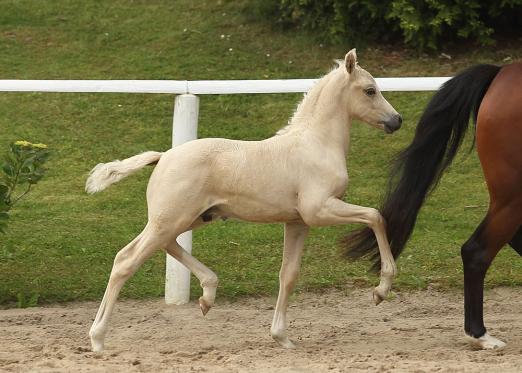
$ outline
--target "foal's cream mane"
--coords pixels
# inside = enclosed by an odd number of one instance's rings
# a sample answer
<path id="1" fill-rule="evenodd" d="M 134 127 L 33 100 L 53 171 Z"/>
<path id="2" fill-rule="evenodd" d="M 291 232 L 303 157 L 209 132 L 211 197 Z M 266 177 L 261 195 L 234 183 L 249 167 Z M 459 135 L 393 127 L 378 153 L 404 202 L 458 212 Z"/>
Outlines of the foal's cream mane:
<path id="1" fill-rule="evenodd" d="M 287 125 L 277 131 L 276 136 L 290 133 L 300 129 L 302 125 L 307 123 L 307 119 L 311 118 L 312 114 L 315 110 L 319 98 L 327 85 L 335 74 L 345 68 L 345 62 L 342 60 L 333 60 L 336 64 L 332 70 L 321 78 L 304 96 L 300 103 L 298 105 L 292 116 L 289 120 Z"/>

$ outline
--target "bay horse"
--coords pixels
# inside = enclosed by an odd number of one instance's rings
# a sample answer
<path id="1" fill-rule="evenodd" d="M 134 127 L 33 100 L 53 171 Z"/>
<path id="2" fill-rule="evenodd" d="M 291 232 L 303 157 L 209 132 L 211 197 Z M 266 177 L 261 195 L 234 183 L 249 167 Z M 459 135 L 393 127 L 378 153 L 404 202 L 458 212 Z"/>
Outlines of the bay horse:
<path id="1" fill-rule="evenodd" d="M 204 316 L 214 304 L 218 279 L 214 273 L 182 248 L 175 238 L 185 231 L 196 229 L 217 219 L 230 217 L 257 223 L 284 223 L 284 247 L 280 278 L 280 287 L 270 334 L 281 346 L 290 348 L 295 346 L 286 333 L 286 314 L 289 296 L 297 280 L 305 239 L 310 227 L 352 223 L 365 223 L 375 232 L 382 260 L 380 283 L 374 290 L 374 299 L 377 304 L 389 294 L 396 268 L 385 233 L 385 223 L 377 209 L 348 204 L 342 200 L 348 181 L 346 161 L 352 119 L 359 119 L 390 134 L 401 127 L 402 118 L 382 95 L 373 77 L 358 65 L 355 48 L 346 54 L 344 61 L 315 84 L 298 106 L 288 125 L 272 137 L 261 141 L 240 141 L 214 138 L 194 140 L 164 152 L 149 151 L 124 160 L 97 165 L 92 171 L 86 183 L 86 191 L 94 194 L 149 164 L 157 164 L 150 178 L 147 190 L 148 221 L 142 232 L 116 255 L 106 290 L 89 334 L 93 351 L 103 351 L 109 318 L 121 288 L 149 256 L 160 248 L 183 264 L 199 279 L 204 294 L 198 300 Z"/>
<path id="2" fill-rule="evenodd" d="M 471 343 L 481 349 L 502 348 L 505 343 L 487 333 L 483 320 L 483 291 L 485 275 L 490 265 L 501 248 L 508 243 L 522 256 L 522 62 L 501 67 L 487 64 L 473 66 L 461 72 L 444 84 L 432 98 L 421 117 L 411 144 L 397 155 L 391 174 L 387 193 L 380 211 L 387 223 L 387 234 L 394 258 L 398 257 L 412 233 L 418 213 L 428 194 L 435 189 L 446 168 L 450 165 L 456 154 L 467 130 L 471 115 L 476 124 L 475 137 L 476 147 L 489 192 L 489 207 L 486 215 L 478 227 L 461 249 L 464 272 L 464 287 L 465 333 Z M 356 258 L 366 256 L 375 257 L 376 242 L 371 231 L 363 228 L 348 235 L 345 239 L 348 256 Z M 380 266 L 376 261 L 374 268 Z"/>

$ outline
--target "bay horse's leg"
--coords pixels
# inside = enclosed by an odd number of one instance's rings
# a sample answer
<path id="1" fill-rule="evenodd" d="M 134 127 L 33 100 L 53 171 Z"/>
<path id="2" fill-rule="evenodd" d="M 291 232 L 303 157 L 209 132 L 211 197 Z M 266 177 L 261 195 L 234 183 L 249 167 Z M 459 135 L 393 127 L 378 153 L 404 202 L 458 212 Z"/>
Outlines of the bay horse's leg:
<path id="1" fill-rule="evenodd" d="M 284 234 L 284 247 L 282 263 L 279 276 L 280 281 L 279 292 L 274 315 L 271 327 L 271 335 L 280 345 L 286 348 L 295 348 L 294 344 L 287 336 L 286 330 L 287 326 L 286 314 L 287 310 L 289 297 L 295 286 L 299 273 L 304 244 L 309 228 L 307 225 L 298 223 L 286 223 Z"/>
<path id="2" fill-rule="evenodd" d="M 166 246 L 167 253 L 176 259 L 191 271 L 198 279 L 203 290 L 203 294 L 199 299 L 199 304 L 203 315 L 206 315 L 207 313 L 214 304 L 218 282 L 218 279 L 215 273 L 182 248 L 175 239 Z"/>
<path id="3" fill-rule="evenodd" d="M 520 255 L 522 256 L 522 226 L 520 226 L 518 230 L 513 237 L 509 243 L 512 248 Z"/>
<path id="4" fill-rule="evenodd" d="M 472 344 L 483 349 L 499 348 L 505 346 L 505 343 L 489 335 L 486 330 L 483 320 L 483 296 L 484 278 L 489 267 L 500 249 L 512 238 L 519 226 L 522 219 L 520 210 L 522 198 L 518 202 L 514 200 L 508 205 L 500 208 L 492 207 L 483 221 L 468 241 L 462 246 L 461 253 L 464 268 L 465 324 L 465 332 Z"/>
<path id="5" fill-rule="evenodd" d="M 92 351 L 99 352 L 104 349 L 104 339 L 107 331 L 109 319 L 120 291 L 125 283 L 139 268 L 145 261 L 152 254 L 164 244 L 161 235 L 147 224 L 142 233 L 117 253 L 114 262 L 105 293 L 96 316 L 89 333 L 91 339 Z"/>
<path id="6" fill-rule="evenodd" d="M 522 112 L 521 108 L 522 92 L 519 88 L 522 83 L 522 64 L 511 64 L 503 67 L 490 85 L 480 105 L 477 118 L 476 135 L 477 152 L 481 163 L 490 197 L 490 208 L 484 221 L 471 238 L 462 248 L 465 284 L 465 332 L 476 345 L 482 348 L 502 347 L 505 343 L 487 335 L 483 321 L 483 291 L 484 277 L 488 268 L 498 251 L 506 244 L 511 241 L 516 249 L 520 237 L 517 232 L 522 225 L 522 153 L 520 152 L 522 127 Z"/>
<path id="7" fill-rule="evenodd" d="M 391 288 L 393 279 L 397 273 L 396 265 L 389 244 L 386 233 L 385 221 L 379 211 L 373 208 L 366 207 L 350 204 L 336 198 L 329 198 L 319 209 L 315 203 L 309 203 L 312 201 L 303 201 L 300 210 L 301 215 L 306 223 L 312 226 L 333 225 L 355 223 L 360 223 L 365 224 L 373 230 L 377 240 L 381 262 L 380 284 L 374 289 L 373 296 L 375 303 L 378 304 L 386 298 Z"/>

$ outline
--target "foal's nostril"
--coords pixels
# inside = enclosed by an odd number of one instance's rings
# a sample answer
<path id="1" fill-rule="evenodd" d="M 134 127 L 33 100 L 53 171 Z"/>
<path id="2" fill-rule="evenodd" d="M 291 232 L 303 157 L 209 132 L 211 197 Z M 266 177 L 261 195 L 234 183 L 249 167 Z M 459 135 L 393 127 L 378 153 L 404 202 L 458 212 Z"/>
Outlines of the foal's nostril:
<path id="1" fill-rule="evenodd" d="M 391 116 L 389 120 L 385 122 L 384 123 L 384 128 L 387 133 L 392 133 L 400 128 L 402 123 L 402 117 L 399 113 L 395 115 Z"/>

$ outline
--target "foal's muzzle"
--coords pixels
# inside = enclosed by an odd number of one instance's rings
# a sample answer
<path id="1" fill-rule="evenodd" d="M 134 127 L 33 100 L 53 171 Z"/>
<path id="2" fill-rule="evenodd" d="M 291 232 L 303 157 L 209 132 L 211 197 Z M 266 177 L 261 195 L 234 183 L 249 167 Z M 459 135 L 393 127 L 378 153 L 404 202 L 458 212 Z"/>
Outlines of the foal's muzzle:
<path id="1" fill-rule="evenodd" d="M 391 116 L 387 121 L 383 122 L 385 132 L 389 134 L 393 133 L 394 132 L 400 128 L 402 123 L 402 118 L 400 114 L 398 114 Z"/>

